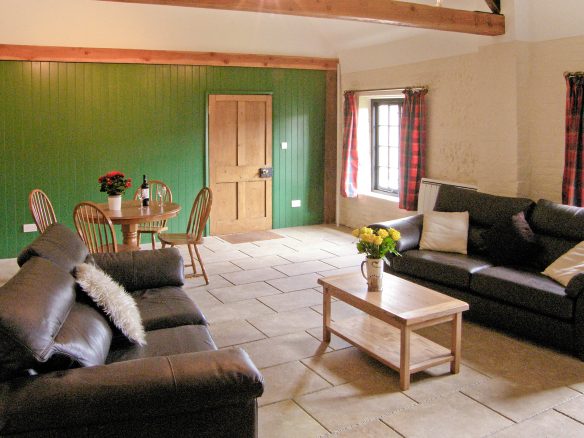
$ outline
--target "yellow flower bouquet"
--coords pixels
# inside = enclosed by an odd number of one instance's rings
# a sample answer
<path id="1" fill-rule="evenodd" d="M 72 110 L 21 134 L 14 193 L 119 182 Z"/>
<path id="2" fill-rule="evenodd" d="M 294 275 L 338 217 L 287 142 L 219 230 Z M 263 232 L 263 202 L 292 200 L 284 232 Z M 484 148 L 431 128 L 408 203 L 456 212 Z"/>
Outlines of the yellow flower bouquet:
<path id="1" fill-rule="evenodd" d="M 367 227 L 364 227 L 353 230 L 352 235 L 360 239 L 357 243 L 358 254 L 365 253 L 367 258 L 372 259 L 376 259 L 383 258 L 388 252 L 397 255 L 401 255 L 396 249 L 396 243 L 401 237 L 400 232 L 392 228 L 386 229 L 381 228 L 376 230 Z"/>

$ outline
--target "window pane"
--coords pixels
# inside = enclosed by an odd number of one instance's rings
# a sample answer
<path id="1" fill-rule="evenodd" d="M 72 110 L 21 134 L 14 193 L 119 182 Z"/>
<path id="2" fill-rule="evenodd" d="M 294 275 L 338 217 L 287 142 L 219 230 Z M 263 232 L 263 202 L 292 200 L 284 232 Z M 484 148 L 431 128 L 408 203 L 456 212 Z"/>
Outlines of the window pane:
<path id="1" fill-rule="evenodd" d="M 379 126 L 378 129 L 378 145 L 381 146 L 389 146 L 388 142 L 389 136 L 389 128 L 386 126 Z"/>
<path id="2" fill-rule="evenodd" d="M 398 105 L 391 105 L 389 109 L 389 121 L 390 125 L 394 126 L 398 126 L 399 124 L 399 110 L 400 106 Z"/>
<path id="3" fill-rule="evenodd" d="M 378 184 L 380 189 L 388 189 L 389 187 L 389 173 L 388 168 L 378 168 Z"/>
<path id="4" fill-rule="evenodd" d="M 381 125 L 386 125 L 388 122 L 388 105 L 379 105 L 378 108 L 378 123 Z"/>
<path id="5" fill-rule="evenodd" d="M 392 166 L 397 167 L 399 162 L 399 149 L 397 148 L 390 148 L 389 151 L 389 162 Z"/>
<path id="6" fill-rule="evenodd" d="M 389 130 L 389 146 L 391 146 L 397 148 L 399 145 L 399 128 L 397 127 L 390 127 Z"/>
<path id="7" fill-rule="evenodd" d="M 397 168 L 392 168 L 389 173 L 388 178 L 388 187 L 393 190 L 398 190 L 398 180 L 399 178 Z"/>
<path id="8" fill-rule="evenodd" d="M 377 159 L 377 165 L 381 167 L 388 167 L 389 165 L 389 148 L 385 147 L 380 147 L 378 148 Z"/>

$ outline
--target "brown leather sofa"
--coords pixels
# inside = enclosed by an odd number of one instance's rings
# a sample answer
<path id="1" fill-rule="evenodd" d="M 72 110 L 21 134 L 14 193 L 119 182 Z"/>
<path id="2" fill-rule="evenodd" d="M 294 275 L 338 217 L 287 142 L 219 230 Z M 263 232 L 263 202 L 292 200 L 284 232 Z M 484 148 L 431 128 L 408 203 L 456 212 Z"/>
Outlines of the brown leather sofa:
<path id="1" fill-rule="evenodd" d="M 257 437 L 257 398 L 263 393 L 263 378 L 246 353 L 240 349 L 217 350 L 202 313 L 183 291 L 183 261 L 178 251 L 173 249 L 90 256 L 83 242 L 67 227 L 55 223 L 18 256 L 19 272 L 0 289 L 0 436 L 165 437 Z M 76 286 L 74 278 L 75 265 L 92 260 L 132 294 L 140 311 L 146 331 L 147 345 L 142 347 L 129 343 Z"/>

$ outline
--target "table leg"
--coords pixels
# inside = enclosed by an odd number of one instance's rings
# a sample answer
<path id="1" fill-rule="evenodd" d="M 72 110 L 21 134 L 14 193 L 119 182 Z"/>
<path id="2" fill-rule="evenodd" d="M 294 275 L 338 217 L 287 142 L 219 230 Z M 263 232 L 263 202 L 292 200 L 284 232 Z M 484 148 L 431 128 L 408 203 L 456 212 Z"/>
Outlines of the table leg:
<path id="1" fill-rule="evenodd" d="M 452 374 L 458 373 L 460 369 L 461 347 L 461 338 L 462 318 L 461 313 L 457 313 L 452 319 L 451 334 L 451 353 L 453 356 L 453 361 L 451 362 L 450 369 Z"/>
<path id="2" fill-rule="evenodd" d="M 126 245 L 138 246 L 137 239 L 137 232 L 138 224 L 122 224 L 123 243 Z"/>
<path id="3" fill-rule="evenodd" d="M 331 333 L 329 329 L 331 317 L 331 295 L 326 286 L 323 286 L 323 342 L 329 343 L 331 339 Z"/>
<path id="4" fill-rule="evenodd" d="M 410 386 L 410 341 L 411 329 L 407 327 L 402 327 L 400 331 L 401 335 L 400 348 L 400 389 L 403 391 L 408 390 Z"/>

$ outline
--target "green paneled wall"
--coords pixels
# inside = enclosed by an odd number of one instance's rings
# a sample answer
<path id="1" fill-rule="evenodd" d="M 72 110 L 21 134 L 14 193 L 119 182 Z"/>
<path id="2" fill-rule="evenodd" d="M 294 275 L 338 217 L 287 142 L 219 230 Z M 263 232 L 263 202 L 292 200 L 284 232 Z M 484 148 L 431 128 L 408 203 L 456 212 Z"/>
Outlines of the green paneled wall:
<path id="1" fill-rule="evenodd" d="M 34 188 L 42 188 L 52 200 L 58 220 L 72 227 L 72 210 L 82 199 L 105 203 L 105 195 L 98 191 L 97 177 L 113 169 L 125 172 L 138 184 L 143 172 L 150 178 L 163 180 L 171 186 L 176 201 L 184 207 L 180 217 L 169 222 L 172 232 L 185 229 L 189 210 L 196 193 L 206 182 L 206 114 L 208 93 L 273 93 L 273 228 L 321 223 L 323 207 L 323 173 L 325 102 L 325 73 L 320 71 L 223 67 L 0 61 L 0 258 L 13 257 L 38 234 L 22 232 L 22 224 L 32 223 L 27 201 L 28 193 Z M 302 208 L 291 208 L 291 199 L 302 199 Z M 283 151 L 278 145 L 286 140 L 290 147 Z M 133 190 L 124 197 L 131 198 Z"/>

